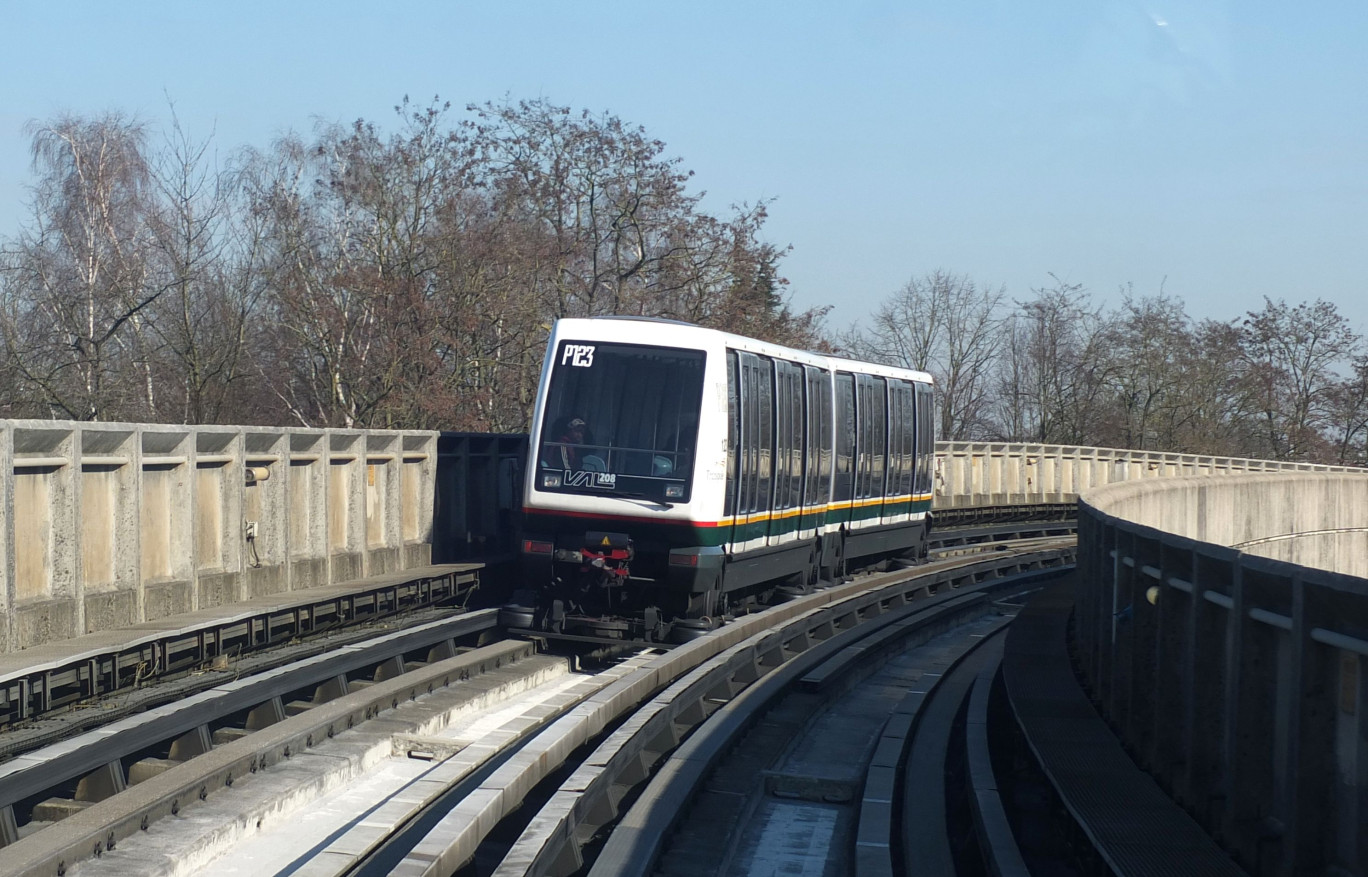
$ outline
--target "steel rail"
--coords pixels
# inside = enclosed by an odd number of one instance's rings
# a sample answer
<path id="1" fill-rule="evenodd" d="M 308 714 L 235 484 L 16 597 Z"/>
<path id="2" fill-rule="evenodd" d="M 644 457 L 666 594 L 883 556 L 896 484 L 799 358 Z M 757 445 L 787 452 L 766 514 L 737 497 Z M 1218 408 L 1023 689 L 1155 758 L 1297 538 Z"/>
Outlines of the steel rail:
<path id="1" fill-rule="evenodd" d="M 142 685 L 152 679 L 209 665 L 216 657 L 233 656 L 311 634 L 392 616 L 399 613 L 459 599 L 477 585 L 480 564 L 448 564 L 411 569 L 350 583 L 253 599 L 234 607 L 203 610 L 138 624 L 126 629 L 97 633 L 0 656 L 0 727 L 36 718 L 62 707 Z"/>

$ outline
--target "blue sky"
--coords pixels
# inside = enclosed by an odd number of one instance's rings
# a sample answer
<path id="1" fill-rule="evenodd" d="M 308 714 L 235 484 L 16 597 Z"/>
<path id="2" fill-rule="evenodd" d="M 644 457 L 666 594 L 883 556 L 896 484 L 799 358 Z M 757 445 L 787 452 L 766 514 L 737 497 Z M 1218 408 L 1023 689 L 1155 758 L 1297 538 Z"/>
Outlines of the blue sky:
<path id="1" fill-rule="evenodd" d="M 794 247 L 783 263 L 795 306 L 834 305 L 833 327 L 861 318 L 911 278 L 942 268 L 1021 297 L 1057 278 L 1086 287 L 1100 302 L 1116 304 L 1123 283 L 1143 295 L 1166 289 L 1199 318 L 1231 319 L 1271 298 L 1333 301 L 1360 332 L 1368 328 L 1368 4 L 1333 0 L 1303 8 L 1266 2 L 1085 0 L 926 0 L 922 2 L 589 2 L 193 3 L 0 1 L 0 236 L 11 237 L 25 219 L 25 187 L 31 180 L 26 121 L 115 110 L 135 115 L 157 130 L 169 122 L 168 96 L 190 135 L 213 138 L 223 154 L 241 145 L 265 146 L 283 130 L 308 131 L 315 120 L 393 122 L 392 107 L 407 94 L 420 103 L 437 94 L 455 106 L 512 96 L 613 113 L 664 141 L 708 193 L 704 207 L 720 213 L 736 202 L 773 198 L 767 238 Z"/>

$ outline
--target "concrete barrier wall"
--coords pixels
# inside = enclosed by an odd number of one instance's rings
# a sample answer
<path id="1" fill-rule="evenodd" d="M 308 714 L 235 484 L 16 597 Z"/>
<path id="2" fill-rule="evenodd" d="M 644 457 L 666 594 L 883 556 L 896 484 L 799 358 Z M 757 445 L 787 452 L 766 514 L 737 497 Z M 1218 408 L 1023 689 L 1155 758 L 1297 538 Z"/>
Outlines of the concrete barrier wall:
<path id="1" fill-rule="evenodd" d="M 1361 474 L 1346 475 L 1315 472 L 1254 475 L 1217 479 L 1206 477 L 1171 478 L 1163 482 L 1131 482 L 1084 494 L 1085 501 L 1114 517 L 1180 537 L 1235 548 L 1248 554 L 1358 577 L 1368 577 L 1368 471 L 1359 470 Z"/>
<path id="2" fill-rule="evenodd" d="M 0 421 L 0 629 L 0 653 L 267 594 L 324 585 L 428 564 L 431 560 L 437 432 L 323 430 L 24 421 Z"/>
<path id="3" fill-rule="evenodd" d="M 1058 445 L 969 442 L 937 442 L 933 508 L 976 508 L 997 506 L 1074 503 L 1081 491 L 1106 484 L 1164 477 L 1288 471 L 1354 472 L 1362 471 L 1341 467 L 1222 457 Z"/>
<path id="4" fill-rule="evenodd" d="M 1101 710 L 1139 761 L 1254 874 L 1364 873 L 1368 866 L 1368 705 L 1368 472 L 1269 474 L 1110 485 L 1083 493 L 1080 503 L 1078 585 L 1074 627 L 1079 664 Z"/>

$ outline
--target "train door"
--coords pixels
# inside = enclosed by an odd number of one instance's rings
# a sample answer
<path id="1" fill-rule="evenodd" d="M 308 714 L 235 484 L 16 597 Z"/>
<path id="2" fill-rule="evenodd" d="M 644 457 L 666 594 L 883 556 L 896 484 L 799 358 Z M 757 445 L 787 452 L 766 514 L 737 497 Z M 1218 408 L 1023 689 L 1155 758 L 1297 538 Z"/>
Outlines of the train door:
<path id="1" fill-rule="evenodd" d="M 732 438 L 729 460 L 734 460 L 734 473 L 729 484 L 729 509 L 731 520 L 730 552 L 737 553 L 765 546 L 768 542 L 773 485 L 773 364 L 771 360 L 745 352 L 731 351 L 729 357 L 729 405 L 735 408 L 730 427 Z"/>
<path id="2" fill-rule="evenodd" d="M 856 376 L 857 400 L 856 487 L 853 512 L 854 528 L 878 523 L 882 515 L 885 489 L 887 446 L 887 395 L 885 383 L 882 377 L 864 374 Z"/>
<path id="3" fill-rule="evenodd" d="M 832 443 L 833 438 L 831 376 L 827 370 L 806 366 L 805 371 L 804 405 L 806 425 L 804 452 L 804 478 L 802 508 L 802 532 L 808 537 L 825 531 L 831 489 Z"/>
<path id="4" fill-rule="evenodd" d="M 926 512 L 930 510 L 933 490 L 932 476 L 935 453 L 934 406 L 932 385 L 918 382 L 915 386 L 916 414 L 916 460 L 914 481 L 912 490 L 914 511 Z"/>
<path id="5" fill-rule="evenodd" d="M 888 391 L 888 423 L 887 482 L 886 498 L 882 520 L 886 524 L 907 523 L 911 512 L 911 497 L 915 466 L 915 434 L 913 393 L 911 385 L 904 380 L 889 379 L 887 383 Z"/>
<path id="6" fill-rule="evenodd" d="M 743 411 L 740 400 L 741 384 L 740 360 L 737 351 L 728 350 L 726 354 L 727 384 L 727 462 L 723 512 L 721 525 L 724 551 L 731 552 L 735 542 L 741 538 L 737 521 L 741 495 L 744 450 L 741 439 L 743 423 Z"/>
<path id="7" fill-rule="evenodd" d="M 855 376 L 848 372 L 839 372 L 835 375 L 834 398 L 834 438 L 832 487 L 828 523 L 836 527 L 850 527 L 856 486 L 856 451 L 857 423 L 855 399 Z"/>
<path id="8" fill-rule="evenodd" d="M 802 369 L 795 364 L 781 360 L 773 360 L 774 447 L 773 494 L 769 532 L 769 545 L 780 545 L 794 542 L 800 539 L 803 462 L 804 423 L 802 409 Z"/>

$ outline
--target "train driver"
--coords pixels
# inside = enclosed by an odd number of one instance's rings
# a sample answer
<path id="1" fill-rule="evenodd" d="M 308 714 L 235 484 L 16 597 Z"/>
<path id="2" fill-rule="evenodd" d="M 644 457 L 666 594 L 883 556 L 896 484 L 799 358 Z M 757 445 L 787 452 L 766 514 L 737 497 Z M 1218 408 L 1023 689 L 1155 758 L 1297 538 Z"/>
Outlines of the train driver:
<path id="1" fill-rule="evenodd" d="M 581 460 L 582 447 L 588 442 L 586 421 L 576 416 L 560 418 L 552 431 L 557 437 L 544 445 L 542 463 L 543 468 L 574 470 L 585 468 Z"/>

